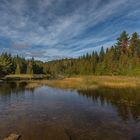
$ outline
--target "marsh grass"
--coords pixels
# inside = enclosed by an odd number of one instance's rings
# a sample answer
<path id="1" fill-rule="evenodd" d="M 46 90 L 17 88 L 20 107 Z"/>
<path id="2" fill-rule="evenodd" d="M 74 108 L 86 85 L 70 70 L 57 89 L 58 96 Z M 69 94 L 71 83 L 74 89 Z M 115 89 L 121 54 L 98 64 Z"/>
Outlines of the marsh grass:
<path id="1" fill-rule="evenodd" d="M 12 75 L 7 75 L 2 79 L 5 80 L 21 80 L 28 79 L 26 80 L 37 79 L 41 79 L 46 78 L 46 75 L 40 74 L 32 74 L 34 75 L 28 74 L 10 74 Z"/>
<path id="2" fill-rule="evenodd" d="M 44 85 L 66 89 L 95 89 L 103 87 L 108 88 L 140 88 L 140 77 L 135 77 L 117 76 L 78 76 L 66 78 L 59 80 L 46 80 L 44 75 L 33 75 L 22 74 L 18 75 L 9 75 L 4 78 L 7 80 L 12 79 L 12 80 L 16 79 L 14 80 L 18 79 L 22 81 L 26 81 L 28 83 L 27 88 L 33 88 L 38 87 Z"/>
<path id="3" fill-rule="evenodd" d="M 96 89 L 101 87 L 114 88 L 136 88 L 140 87 L 140 78 L 138 77 L 134 77 L 116 76 L 77 76 L 75 77 L 65 78 L 61 80 L 38 80 L 36 81 L 32 80 L 32 83 L 37 82 L 40 84 L 48 85 L 49 86 L 61 88 L 68 89 Z"/>

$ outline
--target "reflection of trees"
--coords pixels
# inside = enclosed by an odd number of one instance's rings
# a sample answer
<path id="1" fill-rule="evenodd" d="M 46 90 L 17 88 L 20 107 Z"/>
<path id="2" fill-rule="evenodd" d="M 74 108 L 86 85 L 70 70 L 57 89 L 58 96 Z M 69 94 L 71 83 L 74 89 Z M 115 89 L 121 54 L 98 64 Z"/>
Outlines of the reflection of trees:
<path id="1" fill-rule="evenodd" d="M 27 83 L 28 82 L 22 82 L 19 81 L 15 82 L 6 82 L 2 83 L 4 82 L 0 83 L 0 96 L 9 96 L 14 93 L 16 94 L 20 94 L 23 93 L 28 90 L 28 91 L 33 92 L 34 92 L 34 88 L 30 88 L 26 89 Z"/>
<path id="2" fill-rule="evenodd" d="M 89 90 L 81 90 L 80 89 L 79 94 L 88 98 L 90 98 L 95 102 L 100 102 L 103 107 L 106 103 L 110 104 L 116 108 L 119 116 L 124 120 L 126 121 L 127 120 L 131 118 L 129 117 L 133 117 L 134 120 L 138 120 L 138 119 L 140 115 L 140 89 L 117 89 L 99 88 L 101 89 Z"/>

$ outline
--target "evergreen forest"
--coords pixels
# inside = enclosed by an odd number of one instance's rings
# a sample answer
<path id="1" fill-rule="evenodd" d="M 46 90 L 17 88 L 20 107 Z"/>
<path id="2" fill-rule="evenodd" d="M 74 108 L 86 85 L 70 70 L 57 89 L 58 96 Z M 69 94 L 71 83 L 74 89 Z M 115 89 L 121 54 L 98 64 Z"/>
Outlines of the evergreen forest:
<path id="1" fill-rule="evenodd" d="M 118 38 L 116 42 L 112 47 L 108 46 L 109 47 L 105 50 L 103 46 L 99 52 L 95 51 L 91 52 L 93 53 L 88 53 L 78 58 L 67 58 L 59 60 L 54 60 L 46 62 L 39 61 L 34 59 L 35 58 L 29 59 L 25 59 L 24 57 L 16 56 L 12 56 L 10 53 L 4 52 L 0 54 L 0 75 L 17 74 L 42 74 L 61 75 L 65 75 L 69 76 L 74 75 L 126 75 L 133 76 L 140 75 L 140 39 L 138 33 L 134 32 L 131 36 L 125 31 L 123 31 Z"/>

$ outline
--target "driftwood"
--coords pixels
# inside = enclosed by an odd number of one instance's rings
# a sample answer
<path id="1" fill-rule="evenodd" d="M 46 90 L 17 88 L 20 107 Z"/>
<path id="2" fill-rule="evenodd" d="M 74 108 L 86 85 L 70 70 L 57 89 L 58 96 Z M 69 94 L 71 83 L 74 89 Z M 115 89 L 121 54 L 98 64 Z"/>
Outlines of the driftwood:
<path id="1" fill-rule="evenodd" d="M 4 140 L 20 140 L 21 136 L 22 135 L 14 134 L 10 134 L 9 136 L 3 139 Z"/>

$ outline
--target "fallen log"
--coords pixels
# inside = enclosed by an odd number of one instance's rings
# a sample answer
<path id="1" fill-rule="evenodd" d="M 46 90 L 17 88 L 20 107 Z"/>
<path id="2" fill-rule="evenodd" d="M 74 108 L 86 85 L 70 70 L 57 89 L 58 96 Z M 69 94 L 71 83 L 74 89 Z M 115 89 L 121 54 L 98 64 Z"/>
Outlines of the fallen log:
<path id="1" fill-rule="evenodd" d="M 3 139 L 4 140 L 20 140 L 21 136 L 22 135 L 14 134 L 10 134 L 9 136 Z"/>

